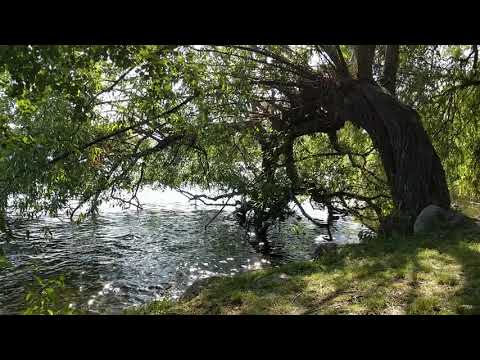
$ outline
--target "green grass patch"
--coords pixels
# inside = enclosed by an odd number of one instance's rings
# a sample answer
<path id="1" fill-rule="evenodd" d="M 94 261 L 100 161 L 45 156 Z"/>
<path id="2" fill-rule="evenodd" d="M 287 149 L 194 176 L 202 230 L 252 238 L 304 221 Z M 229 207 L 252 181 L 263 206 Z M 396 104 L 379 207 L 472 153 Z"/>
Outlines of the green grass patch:
<path id="1" fill-rule="evenodd" d="M 5 268 L 9 266 L 9 263 L 7 259 L 2 252 L 1 247 L 0 250 L 0 269 L 1 269 Z"/>
<path id="2" fill-rule="evenodd" d="M 370 240 L 366 244 L 344 246 L 336 252 L 326 254 L 318 260 L 292 263 L 279 267 L 245 273 L 232 277 L 217 279 L 201 291 L 199 295 L 187 301 L 157 301 L 138 308 L 126 310 L 127 314 L 480 314 L 480 234 L 478 230 L 465 230 L 427 236 L 378 238 Z"/>

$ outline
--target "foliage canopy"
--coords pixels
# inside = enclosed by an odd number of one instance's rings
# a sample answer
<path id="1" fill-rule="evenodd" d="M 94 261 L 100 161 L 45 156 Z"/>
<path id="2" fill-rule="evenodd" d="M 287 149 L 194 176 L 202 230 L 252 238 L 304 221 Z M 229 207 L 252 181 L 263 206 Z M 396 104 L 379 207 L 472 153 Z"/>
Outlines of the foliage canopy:
<path id="1" fill-rule="evenodd" d="M 281 121 L 286 108 L 292 111 L 292 103 L 279 84 L 290 84 L 295 93 L 299 81 L 313 76 L 328 77 L 331 71 L 332 56 L 322 46 L 187 46 L 5 46 L 0 48 L 0 205 L 3 213 L 16 208 L 24 217 L 46 212 L 54 215 L 66 208 L 72 217 L 94 214 L 101 202 L 112 199 L 127 205 L 136 205 L 136 191 L 146 185 L 179 189 L 190 186 L 218 192 L 215 199 L 230 199 L 235 195 L 242 196 L 255 209 L 260 223 L 281 219 L 288 214 L 288 205 L 294 197 L 313 198 L 316 202 L 356 216 L 371 227 L 376 227 L 379 219 L 388 215 L 394 207 L 381 159 L 376 148 L 364 130 L 348 122 L 336 132 L 336 143 L 324 131 L 289 138 L 274 119 Z M 480 123 L 477 111 L 480 100 L 480 75 L 478 71 L 478 50 L 476 45 L 407 45 L 399 47 L 396 95 L 402 102 L 415 108 L 442 162 L 450 190 L 455 196 L 472 199 L 480 196 Z M 380 81 L 387 54 L 377 45 L 371 72 L 375 81 Z M 354 70 L 356 63 L 352 46 L 337 47 L 348 69 Z M 199 199 L 209 201 L 208 197 L 199 195 Z"/>

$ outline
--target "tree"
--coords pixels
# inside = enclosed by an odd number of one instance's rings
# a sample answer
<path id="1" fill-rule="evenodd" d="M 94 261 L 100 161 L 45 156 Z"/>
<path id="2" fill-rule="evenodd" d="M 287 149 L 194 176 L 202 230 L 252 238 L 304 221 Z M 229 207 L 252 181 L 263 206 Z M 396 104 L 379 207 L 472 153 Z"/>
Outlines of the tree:
<path id="1" fill-rule="evenodd" d="M 310 91 L 315 93 L 314 101 L 327 110 L 326 116 L 322 120 L 312 115 L 313 120 L 306 127 L 308 132 L 330 132 L 335 139 L 336 132 L 349 120 L 366 131 L 369 135 L 382 160 L 391 193 L 398 215 L 404 218 L 404 232 L 410 232 L 415 218 L 423 208 L 431 203 L 446 208 L 450 208 L 450 198 L 443 168 L 426 132 L 423 128 L 417 112 L 401 103 L 394 95 L 396 87 L 396 75 L 398 67 L 398 46 L 386 46 L 385 65 L 381 82 L 386 86 L 384 91 L 373 79 L 373 61 L 375 53 L 375 46 L 355 46 L 355 53 L 357 73 L 351 76 L 339 47 L 326 46 L 324 48 L 334 65 L 334 78 L 324 78 L 319 85 L 313 85 Z"/>
<path id="2" fill-rule="evenodd" d="M 349 69 L 339 46 L 323 46 L 317 48 L 319 52 L 327 55 L 333 67 L 316 74 L 305 66 L 301 66 L 289 61 L 280 55 L 258 47 L 237 47 L 245 50 L 267 56 L 286 67 L 297 76 L 294 81 L 279 79 L 258 81 L 280 91 L 287 100 L 287 107 L 277 104 L 277 109 L 281 109 L 281 121 L 273 106 L 269 115 L 272 127 L 284 132 L 283 136 L 291 145 L 295 138 L 316 133 L 328 134 L 332 147 L 339 153 L 343 153 L 337 138 L 337 132 L 349 121 L 367 132 L 381 158 L 395 209 L 395 221 L 401 220 L 398 224 L 389 224 L 402 232 L 411 232 L 415 218 L 423 208 L 430 204 L 435 204 L 446 208 L 450 207 L 450 198 L 443 167 L 417 114 L 413 109 L 403 104 L 395 97 L 396 79 L 399 61 L 399 46 L 386 46 L 383 76 L 380 81 L 385 87 L 380 87 L 373 79 L 373 66 L 376 46 L 354 46 L 355 70 L 353 74 Z M 311 196 L 321 203 L 326 203 L 326 195 L 317 193 L 314 184 Z M 296 178 L 293 160 L 290 165 L 289 177 L 291 181 Z"/>
<path id="3" fill-rule="evenodd" d="M 475 164 L 480 136 L 477 130 L 478 118 L 473 110 L 478 98 L 477 47 L 397 46 L 285 46 L 13 46 L 0 48 L 1 74 L 1 209 L 17 208 L 24 216 L 46 211 L 52 214 L 67 207 L 72 219 L 79 214 L 95 214 L 101 201 L 113 199 L 126 206 L 137 206 L 136 193 L 143 185 L 166 186 L 181 190 L 191 184 L 205 190 L 216 189 L 217 195 L 184 193 L 188 197 L 205 202 L 224 201 L 214 206 L 236 206 L 244 226 L 252 226 L 260 238 L 265 238 L 270 225 L 291 214 L 291 204 L 301 208 L 302 200 L 307 199 L 332 211 L 352 215 L 371 227 L 410 232 L 416 215 L 431 203 L 447 208 L 451 205 L 448 184 L 455 189 L 455 194 L 472 194 L 478 187 Z M 238 196 L 242 198 L 241 204 L 231 200 Z M 440 157 L 448 170 L 445 175 Z"/>

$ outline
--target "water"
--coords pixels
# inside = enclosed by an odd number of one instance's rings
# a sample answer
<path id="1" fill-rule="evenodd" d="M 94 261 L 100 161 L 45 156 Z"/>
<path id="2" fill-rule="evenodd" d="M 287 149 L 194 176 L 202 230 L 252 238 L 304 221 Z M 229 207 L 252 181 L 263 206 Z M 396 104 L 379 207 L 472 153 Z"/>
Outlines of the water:
<path id="1" fill-rule="evenodd" d="M 244 230 L 237 225 L 227 207 L 205 231 L 205 225 L 218 211 L 209 207 L 195 206 L 182 195 L 173 191 L 159 192 L 145 189 L 139 197 L 144 205 L 143 210 L 122 210 L 117 207 L 103 206 L 100 216 L 77 225 L 61 219 L 45 217 L 35 220 L 19 222 L 13 227 L 15 238 L 7 242 L 5 238 L 0 238 L 0 245 L 12 266 L 0 271 L 0 314 L 19 313 L 24 307 L 25 294 L 34 282 L 34 274 L 43 278 L 50 278 L 64 274 L 67 284 L 75 290 L 74 305 L 94 313 L 119 313 L 123 309 L 163 297 L 178 298 L 186 288 L 196 280 L 216 275 L 230 276 L 240 272 L 270 266 L 276 266 L 289 261 L 311 258 L 315 245 L 323 240 L 324 232 L 308 222 L 294 218 L 271 231 L 272 249 L 268 255 L 262 255 L 250 244 Z M 337 230 L 333 232 L 334 240 L 340 243 L 358 241 L 357 233 L 362 229 L 360 225 L 345 219 L 337 221 Z M 310 208 L 308 212 L 319 217 L 326 215 Z M 292 233 L 292 225 L 297 225 L 297 231 Z"/>

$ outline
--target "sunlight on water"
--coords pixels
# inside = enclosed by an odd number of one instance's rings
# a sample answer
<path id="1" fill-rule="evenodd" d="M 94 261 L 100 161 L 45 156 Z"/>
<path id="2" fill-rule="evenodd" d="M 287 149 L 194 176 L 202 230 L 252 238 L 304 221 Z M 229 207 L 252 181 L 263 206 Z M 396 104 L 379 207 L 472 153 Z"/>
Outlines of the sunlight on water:
<path id="1" fill-rule="evenodd" d="M 241 272 L 279 264 L 294 260 L 309 259 L 313 253 L 316 243 L 323 241 L 325 233 L 310 223 L 294 217 L 270 232 L 272 251 L 267 255 L 258 254 L 249 242 L 244 230 L 237 225 L 231 213 L 232 208 L 226 208 L 205 231 L 205 226 L 219 209 L 188 201 L 185 196 L 175 191 L 160 191 L 145 189 L 138 195 L 144 210 L 126 209 L 110 204 L 102 204 L 100 216 L 77 225 L 62 219 L 55 219 L 46 217 L 26 222 L 19 221 L 14 228 L 15 238 L 8 243 L 5 238 L 0 238 L 0 244 L 12 266 L 0 273 L 0 313 L 15 313 L 22 309 L 22 302 L 28 287 L 32 285 L 34 273 L 42 277 L 65 275 L 66 283 L 75 288 L 75 304 L 94 312 L 117 312 L 126 307 L 165 297 L 178 298 L 187 287 L 197 280 L 213 276 L 230 276 Z M 336 224 L 334 239 L 338 242 L 356 242 L 358 233 L 362 228 L 359 224 L 340 219 Z M 311 215 L 323 220 L 327 213 L 312 209 L 309 204 L 305 204 L 305 210 Z M 302 231 L 295 234 L 291 231 L 291 225 L 301 225 Z"/>

